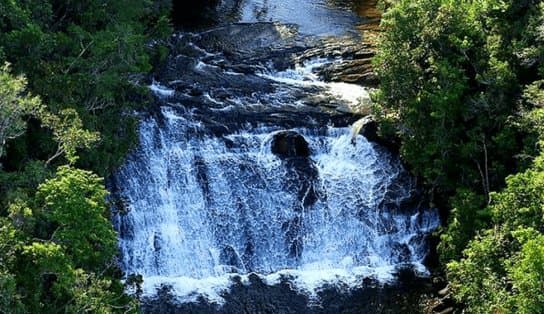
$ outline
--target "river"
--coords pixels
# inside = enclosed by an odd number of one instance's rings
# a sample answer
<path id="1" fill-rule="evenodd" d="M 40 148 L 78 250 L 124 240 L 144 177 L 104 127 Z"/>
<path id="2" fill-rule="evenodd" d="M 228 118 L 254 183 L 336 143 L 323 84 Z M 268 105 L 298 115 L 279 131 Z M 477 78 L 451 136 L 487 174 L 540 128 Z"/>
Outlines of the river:
<path id="1" fill-rule="evenodd" d="M 370 103 L 369 88 L 346 73 L 346 66 L 370 55 L 356 26 L 365 20 L 353 13 L 354 6 L 341 1 L 246 0 L 229 7 L 224 2 L 218 9 L 232 19 L 197 31 L 177 31 L 170 40 L 171 52 L 166 62 L 156 70 L 148 85 L 156 100 L 140 116 L 140 143 L 110 181 L 111 192 L 116 201 L 114 222 L 119 234 L 122 270 L 128 275 L 141 275 L 143 282 L 140 293 L 145 313 L 266 313 L 417 312 L 417 303 L 430 273 L 425 265 L 429 250 L 428 235 L 440 225 L 437 210 L 420 207 L 421 193 L 397 157 L 387 149 L 359 134 L 354 124 L 368 113 Z"/>

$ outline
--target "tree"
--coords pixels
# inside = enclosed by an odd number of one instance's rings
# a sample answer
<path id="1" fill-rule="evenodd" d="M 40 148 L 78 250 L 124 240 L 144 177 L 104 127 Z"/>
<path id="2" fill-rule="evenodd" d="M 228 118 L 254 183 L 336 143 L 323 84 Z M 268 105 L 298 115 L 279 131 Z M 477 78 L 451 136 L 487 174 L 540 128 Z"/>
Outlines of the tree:
<path id="1" fill-rule="evenodd" d="M 487 227 L 492 222 L 483 207 L 492 200 L 491 191 L 502 188 L 507 175 L 530 164 L 521 156 L 539 154 L 534 148 L 537 136 L 526 136 L 536 132 L 519 126 L 529 120 L 521 117 L 520 112 L 533 112 L 540 89 L 539 77 L 543 72 L 537 69 L 544 58 L 541 27 L 542 6 L 539 1 L 507 1 L 400 0 L 389 2 L 390 7 L 384 15 L 382 25 L 385 30 L 381 36 L 376 61 L 376 70 L 381 80 L 380 88 L 376 95 L 376 115 L 382 120 L 383 130 L 392 130 L 402 139 L 401 154 L 416 175 L 421 177 L 433 196 L 450 211 L 449 222 L 442 236 L 441 252 L 446 261 L 460 257 L 463 249 L 478 229 Z M 528 98 L 520 97 L 525 88 Z"/>
<path id="2" fill-rule="evenodd" d="M 10 72 L 10 65 L 7 63 L 0 67 L 0 158 L 5 154 L 5 147 L 6 141 L 13 139 L 23 134 L 26 129 L 26 119 L 43 109 L 40 99 L 27 94 L 27 80 L 22 76 L 13 76 Z"/>
<path id="3" fill-rule="evenodd" d="M 513 297 L 513 304 L 518 313 L 528 314 L 533 313 L 544 313 L 544 280 L 544 235 L 534 231 L 534 229 L 522 230 L 526 235 L 530 235 L 532 238 L 525 238 L 521 250 L 513 260 L 512 266 L 508 267 L 508 271 L 512 279 L 512 289 L 516 292 Z"/>
<path id="4" fill-rule="evenodd" d="M 118 312 L 127 313 L 138 313 L 138 303 L 134 300 L 123 300 L 123 296 L 116 293 L 116 289 L 112 287 L 114 285 L 113 280 L 98 276 L 93 273 L 86 273 L 78 269 L 75 273 L 75 281 L 72 288 L 73 302 L 67 305 L 65 310 L 69 313 L 114 313 Z"/>
<path id="5" fill-rule="evenodd" d="M 138 305 L 134 299 L 124 294 L 123 286 L 116 276 L 117 272 L 114 258 L 117 252 L 117 237 L 109 220 L 106 199 L 107 193 L 103 185 L 103 180 L 91 172 L 67 166 L 58 168 L 56 175 L 39 186 L 35 197 L 26 201 L 18 200 L 11 203 L 8 218 L 0 218 L 0 311 L 10 313 L 17 311 L 26 312 L 53 313 L 58 311 L 96 313 L 136 312 Z"/>
<path id="6" fill-rule="evenodd" d="M 81 119 L 82 128 L 101 133 L 101 139 L 96 148 L 79 159 L 79 166 L 92 169 L 104 176 L 122 161 L 125 154 L 136 140 L 135 130 L 137 121 L 128 114 L 143 104 L 148 92 L 139 83 L 144 74 L 151 70 L 151 64 L 164 54 L 164 46 L 158 41 L 171 33 L 166 17 L 171 7 L 171 1 L 126 0 L 84 1 L 61 1 L 39 0 L 18 1 L 0 0 L 0 57 L 12 63 L 16 73 L 24 73 L 28 76 L 30 90 L 41 97 L 50 112 L 62 118 L 64 109 L 75 110 Z M 27 150 L 45 149 L 42 155 L 57 155 L 59 150 L 34 145 Z M 32 129 L 28 137 L 36 137 L 45 130 Z M 20 146 L 27 145 L 28 141 L 21 139 Z M 155 44 L 150 46 L 151 37 Z M 24 166 L 17 164 L 18 169 Z"/>
<path id="7" fill-rule="evenodd" d="M 544 288 L 544 212 L 544 152 L 534 162 L 531 168 L 526 171 L 507 178 L 507 187 L 499 193 L 491 193 L 492 201 L 488 208 L 494 223 L 493 228 L 486 230 L 479 236 L 469 242 L 461 260 L 451 262 L 447 265 L 449 278 L 455 298 L 467 306 L 468 312 L 475 313 L 489 311 L 519 313 L 542 313 L 544 309 L 544 299 L 541 295 Z"/>
<path id="8" fill-rule="evenodd" d="M 78 160 L 77 149 L 82 148 L 90 149 L 99 139 L 99 133 L 86 130 L 83 128 L 83 124 L 77 113 L 74 109 L 65 109 L 60 112 L 59 116 L 51 114 L 42 113 L 43 124 L 53 130 L 53 136 L 58 145 L 57 151 L 45 162 L 48 164 L 56 158 L 64 154 L 70 165 L 73 164 Z"/>
<path id="9" fill-rule="evenodd" d="M 67 166 L 63 166 L 57 169 L 56 177 L 48 180 L 39 187 L 35 198 L 50 222 L 57 226 L 51 236 L 53 242 L 63 245 L 76 267 L 94 271 L 101 271 L 111 262 L 117 251 L 117 238 L 109 219 L 106 198 L 107 192 L 104 187 L 103 180 L 89 171 L 77 169 Z"/>
<path id="10" fill-rule="evenodd" d="M 82 121 L 77 113 L 74 109 L 67 109 L 60 111 L 59 115 L 51 114 L 42 103 L 39 97 L 29 95 L 27 91 L 27 82 L 24 76 L 15 77 L 10 72 L 10 66 L 6 63 L 0 70 L 0 158 L 5 154 L 5 145 L 7 141 L 22 135 L 26 130 L 26 120 L 32 117 L 42 120 L 45 126 L 53 131 L 54 138 L 58 145 L 57 151 L 47 160 L 46 164 L 50 163 L 54 159 L 64 154 L 71 165 L 76 162 L 78 158 L 75 151 L 79 148 L 89 149 L 92 145 L 98 141 L 100 135 L 96 132 L 91 132 L 84 129 Z"/>
<path id="11" fill-rule="evenodd" d="M 75 168 L 88 168 L 105 176 L 121 162 L 136 138 L 136 119 L 129 116 L 134 109 L 146 103 L 147 89 L 138 83 L 166 51 L 160 40 L 171 33 L 167 16 L 172 1 L 125 0 L 79 1 L 27 0 L 23 1 L 0 0 L 0 64 L 11 63 L 0 68 L 0 155 L 6 169 L 0 169 L 0 279 L 0 312 L 97 312 L 101 313 L 135 311 L 135 301 L 124 294 L 119 272 L 113 262 L 117 249 L 116 236 L 109 219 L 103 180 L 92 172 Z M 92 146 L 93 150 L 82 155 L 81 150 Z M 65 163 L 69 165 L 58 168 L 56 175 L 52 168 Z"/>
<path id="12" fill-rule="evenodd" d="M 376 68 L 381 80 L 380 90 L 376 95 L 378 116 L 382 119 L 384 130 L 393 130 L 402 140 L 401 154 L 413 170 L 444 202 L 438 205 L 450 208 L 448 223 L 441 235 L 439 249 L 442 261 L 447 264 L 446 271 L 453 297 L 462 305 L 466 313 L 544 313 L 544 267 L 544 154 L 542 150 L 544 137 L 544 2 L 535 0 L 520 1 L 508 0 L 460 1 L 445 0 L 386 1 L 390 6 L 382 21 L 384 31 L 380 40 Z"/>
<path id="13" fill-rule="evenodd" d="M 17 284 L 15 276 L 16 275 L 11 272 L 16 262 L 16 258 L 21 250 L 23 243 L 19 232 L 12 225 L 6 218 L 0 218 L 0 312 L 8 313 L 12 311 L 18 311 L 23 309 L 24 307 L 21 301 L 22 298 L 17 291 Z"/>
<path id="14" fill-rule="evenodd" d="M 502 57 L 503 42 L 501 35 L 493 26 L 493 17 L 500 13 L 505 7 L 496 1 L 401 0 L 396 2 L 383 16 L 382 26 L 386 30 L 380 38 L 376 67 L 381 83 L 376 98 L 379 104 L 378 115 L 386 122 L 395 124 L 403 143 L 401 149 L 403 157 L 413 168 L 416 175 L 422 176 L 437 193 L 452 194 L 459 187 L 477 189 L 487 198 L 491 189 L 497 185 L 495 178 L 504 177 L 504 163 L 508 162 L 508 148 L 515 149 L 515 143 L 506 121 L 518 109 L 513 96 L 519 91 L 510 59 Z"/>

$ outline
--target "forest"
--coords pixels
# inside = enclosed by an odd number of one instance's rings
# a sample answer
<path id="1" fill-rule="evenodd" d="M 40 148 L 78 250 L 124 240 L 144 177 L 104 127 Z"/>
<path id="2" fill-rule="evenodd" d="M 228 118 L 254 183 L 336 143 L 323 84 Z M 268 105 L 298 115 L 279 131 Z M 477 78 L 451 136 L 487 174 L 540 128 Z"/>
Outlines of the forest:
<path id="1" fill-rule="evenodd" d="M 440 235 L 438 251 L 455 299 L 471 313 L 540 313 L 544 311 L 544 264 L 542 158 L 542 106 L 544 102 L 543 80 L 544 34 L 544 4 L 540 1 L 419 1 L 395 1 L 385 4 L 387 9 L 381 24 L 384 29 L 375 63 L 380 80 L 376 111 L 383 123 L 383 130 L 401 138 L 401 154 L 416 175 L 421 177 L 438 206 L 447 206 L 449 218 Z"/>
<path id="2" fill-rule="evenodd" d="M 438 207 L 446 221 L 436 233 L 439 262 L 437 272 L 445 277 L 458 310 L 468 313 L 544 313 L 544 83 L 544 2 L 537 0 L 382 0 L 379 5 L 382 15 L 373 66 L 380 84 L 372 96 L 372 111 L 379 124 L 381 137 L 398 140 L 402 160 L 423 186 L 431 207 Z M 152 96 L 142 82 L 169 54 L 167 39 L 173 31 L 171 0 L 22 0 L 0 0 L 0 313 L 130 313 L 139 311 L 138 290 L 142 279 L 136 276 L 125 280 L 118 264 L 118 238 L 113 228 L 105 179 L 122 164 L 128 152 L 137 144 L 137 119 L 132 113 L 143 108 Z"/>
<path id="3" fill-rule="evenodd" d="M 149 45 L 150 40 L 159 40 L 171 32 L 168 17 L 170 3 L 143 1 L 7 1 L 0 1 L 0 93 L 1 97 L 0 118 L 0 214 L 1 218 L 0 237 L 0 313 L 84 313 L 135 312 L 138 304 L 124 293 L 115 259 L 117 252 L 117 240 L 110 221 L 103 177 L 122 161 L 124 155 L 135 141 L 135 120 L 128 115 L 148 94 L 135 83 L 140 75 L 147 73 L 164 52 L 164 47 Z"/>

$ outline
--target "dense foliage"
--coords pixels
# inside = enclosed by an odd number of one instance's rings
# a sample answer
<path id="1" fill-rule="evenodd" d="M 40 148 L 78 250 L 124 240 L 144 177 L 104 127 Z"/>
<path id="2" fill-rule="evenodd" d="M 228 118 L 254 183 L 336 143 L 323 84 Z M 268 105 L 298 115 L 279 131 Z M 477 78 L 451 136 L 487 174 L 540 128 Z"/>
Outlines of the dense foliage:
<path id="1" fill-rule="evenodd" d="M 26 80 L 22 77 L 12 77 L 8 65 L 4 65 L 0 70 L 0 158 L 5 154 L 5 148 L 6 141 L 16 138 L 24 133 L 26 126 L 25 116 L 32 114 L 40 110 L 40 102 L 38 98 L 26 97 L 19 97 L 26 87 Z"/>
<path id="2" fill-rule="evenodd" d="M 493 203 L 489 206 L 493 219 L 493 227 L 480 233 L 467 247 L 461 260 L 448 263 L 448 270 L 452 288 L 458 300 L 465 303 L 469 312 L 480 313 L 488 312 L 501 313 L 544 313 L 544 307 L 544 240 L 544 155 L 540 155 L 535 161 L 531 169 L 508 178 L 506 188 L 501 192 L 492 194 Z"/>
<path id="3" fill-rule="evenodd" d="M 81 166 L 92 169 L 103 175 L 119 163 L 134 140 L 134 121 L 126 115 L 136 104 L 139 97 L 143 97 L 139 86 L 133 82 L 138 79 L 137 74 L 148 72 L 151 68 L 151 60 L 161 53 L 161 49 L 148 45 L 149 36 L 158 38 L 168 30 L 165 16 L 169 1 L 128 0 L 74 1 L 34 0 L 21 1 L 1 0 L 0 5 L 0 65 L 10 61 L 15 73 L 24 73 L 28 79 L 30 91 L 41 97 L 51 112 L 56 114 L 65 109 L 74 109 L 81 117 L 85 128 L 101 133 L 101 140 L 93 151 L 86 153 L 80 161 Z M 29 158 L 41 158 L 56 151 L 53 142 L 46 145 L 39 128 L 35 127 L 28 134 L 9 144 L 6 168 L 19 170 Z"/>
<path id="4" fill-rule="evenodd" d="M 442 261 L 447 264 L 447 272 L 455 298 L 471 313 L 544 313 L 544 250 L 544 218 L 542 210 L 544 202 L 543 157 L 538 157 L 543 138 L 544 72 L 544 3 L 536 0 L 486 0 L 482 1 L 424 0 L 398 0 L 383 2 L 387 9 L 382 22 L 384 31 L 380 40 L 376 68 L 381 80 L 380 90 L 376 95 L 376 114 L 381 118 L 384 134 L 399 137 L 402 141 L 401 154 L 417 176 L 422 177 L 439 206 L 449 206 L 449 219 L 441 238 L 439 249 Z"/>
<path id="5" fill-rule="evenodd" d="M 135 122 L 127 115 L 139 105 L 145 104 L 146 93 L 137 83 L 166 52 L 158 42 L 170 29 L 167 17 L 171 1 L 129 0 L 72 1 L 56 0 L 0 0 L 0 313 L 85 313 L 135 312 L 138 304 L 125 294 L 116 263 L 117 241 L 110 219 L 104 182 L 95 172 L 105 177 L 118 165 L 134 141 Z"/>
<path id="6" fill-rule="evenodd" d="M 108 210 L 105 199 L 106 195 L 102 180 L 90 172 L 67 166 L 58 168 L 56 175 L 39 186 L 35 197 L 25 202 L 20 200 L 10 205 L 8 218 L 0 218 L 0 233 L 2 237 L 0 245 L 3 249 L 0 255 L 0 308 L 4 313 L 21 312 L 44 313 L 58 312 L 60 308 L 73 313 L 89 312 L 108 313 L 115 310 L 132 311 L 136 310 L 136 304 L 128 297 L 123 295 L 123 286 L 112 278 L 115 272 L 114 259 L 117 249 L 116 236 L 107 217 Z"/>

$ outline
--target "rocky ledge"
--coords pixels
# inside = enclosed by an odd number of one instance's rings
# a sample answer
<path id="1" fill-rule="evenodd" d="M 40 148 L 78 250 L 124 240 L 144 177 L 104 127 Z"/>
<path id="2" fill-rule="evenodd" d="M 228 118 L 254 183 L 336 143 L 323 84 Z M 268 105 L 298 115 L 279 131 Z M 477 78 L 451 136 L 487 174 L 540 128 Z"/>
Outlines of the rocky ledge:
<path id="1" fill-rule="evenodd" d="M 183 313 L 206 314 L 270 313 L 301 314 L 320 313 L 318 314 L 347 313 L 421 313 L 422 309 L 413 304 L 423 304 L 429 291 L 433 290 L 433 285 L 429 280 L 416 277 L 409 268 L 398 273 L 398 280 L 396 284 L 382 284 L 372 279 L 366 279 L 360 289 L 346 291 L 342 287 L 326 286 L 318 292 L 319 302 L 294 290 L 288 278 L 283 278 L 280 283 L 272 286 L 266 284 L 255 274 L 249 274 L 249 283 L 235 282 L 230 290 L 221 296 L 226 300 L 223 305 L 210 303 L 204 298 L 200 298 L 197 302 L 179 304 L 171 293 L 169 287 L 165 286 L 160 290 L 156 298 L 144 300 L 142 313 Z"/>

